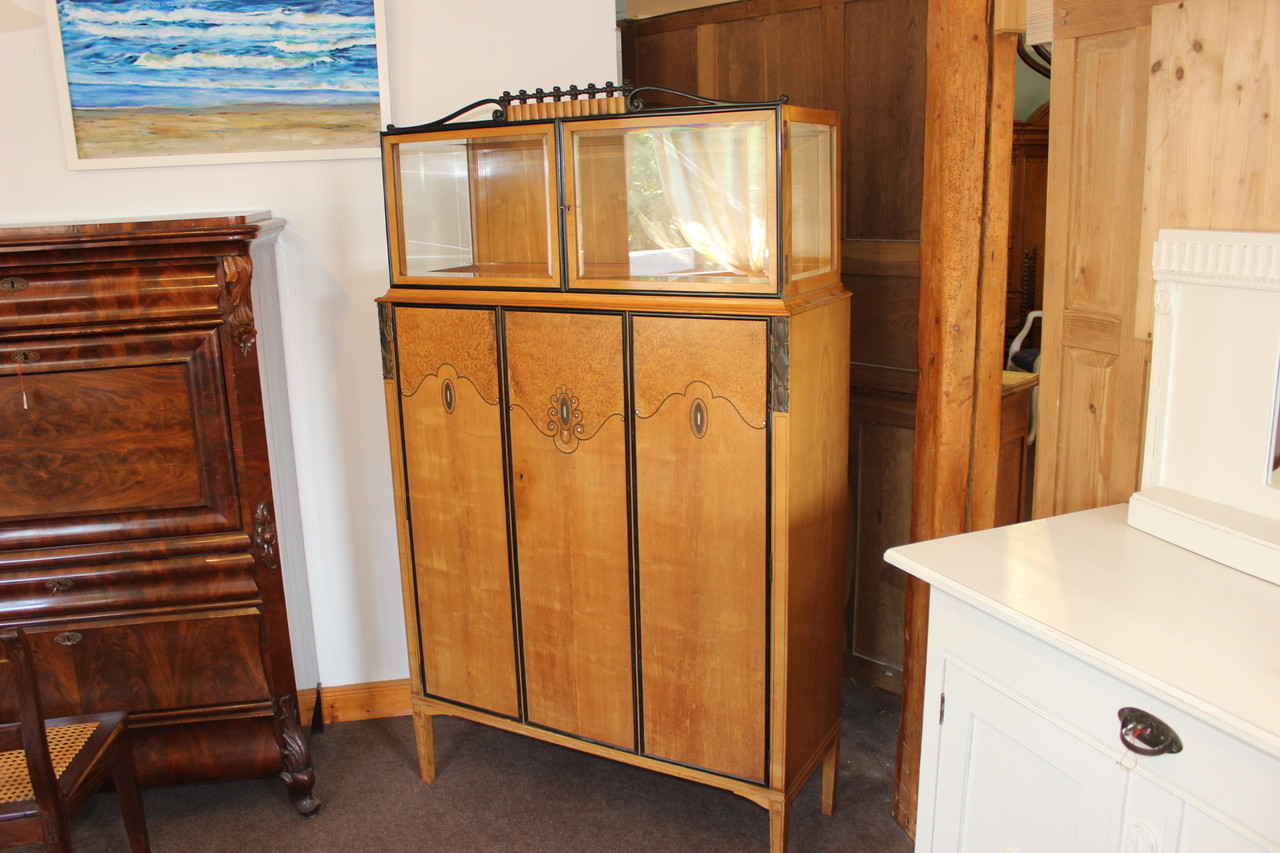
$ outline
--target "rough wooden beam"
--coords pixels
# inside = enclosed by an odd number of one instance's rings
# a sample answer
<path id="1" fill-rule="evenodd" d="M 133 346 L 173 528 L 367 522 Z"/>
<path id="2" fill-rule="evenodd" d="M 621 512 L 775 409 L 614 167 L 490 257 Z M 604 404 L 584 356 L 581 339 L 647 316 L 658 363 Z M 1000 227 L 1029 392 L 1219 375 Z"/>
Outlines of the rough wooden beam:
<path id="1" fill-rule="evenodd" d="M 959 533 L 989 521 L 994 513 L 995 456 L 987 452 L 998 444 L 1000 354 L 991 337 L 1002 326 L 1004 283 L 998 282 L 1000 300 L 983 292 L 993 286 L 995 257 L 1006 249 L 996 241 L 1008 229 L 1008 150 L 988 160 L 992 144 L 1011 148 L 1011 127 L 991 135 L 992 123 L 1011 122 L 1012 58 L 992 34 L 993 5 L 987 0 L 930 0 L 926 38 L 928 45 L 924 191 L 921 227 L 921 282 L 919 324 L 919 373 L 911 535 L 914 541 Z M 919 752 L 929 587 L 913 579 L 907 586 L 905 662 L 894 811 L 897 821 L 914 835 L 919 781 Z M 1004 160 L 1003 184 L 989 181 L 988 171 Z M 983 280 L 985 257 L 992 257 L 987 281 Z M 994 63 L 1010 65 L 993 74 Z"/>

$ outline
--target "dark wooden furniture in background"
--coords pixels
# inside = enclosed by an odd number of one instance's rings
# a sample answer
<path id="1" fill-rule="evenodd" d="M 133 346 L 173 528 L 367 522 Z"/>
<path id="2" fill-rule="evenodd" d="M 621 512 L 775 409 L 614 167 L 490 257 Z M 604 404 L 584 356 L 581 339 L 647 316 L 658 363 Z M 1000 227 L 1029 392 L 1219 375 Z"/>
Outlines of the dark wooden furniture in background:
<path id="1" fill-rule="evenodd" d="M 1049 110 L 1047 103 L 1022 122 L 1013 122 L 1013 135 L 1007 301 L 1006 306 L 1006 346 L 1020 330 L 1028 312 L 1044 308 L 1045 220 L 1047 199 Z M 1040 329 L 1035 327 L 1024 346 L 1039 349 Z"/>
<path id="2" fill-rule="evenodd" d="M 25 627 L 41 679 L 45 711 L 53 716 L 128 711 L 140 781 L 147 785 L 281 773 L 300 813 L 316 810 L 308 749 L 300 724 L 276 537 L 250 284 L 256 270 L 269 277 L 275 266 L 269 253 L 283 221 L 259 214 L 194 219 L 0 228 L 0 624 Z M 0 690 L 0 711 L 11 710 L 14 696 Z"/>
<path id="3" fill-rule="evenodd" d="M 997 482 L 994 527 L 1030 520 L 1031 475 L 1029 436 L 1033 418 L 1034 391 L 1038 383 L 1038 374 L 1013 371 L 1003 371 L 999 452 L 997 466 Z"/>
<path id="4" fill-rule="evenodd" d="M 848 541 L 845 674 L 896 691 L 901 690 L 905 575 L 882 560 L 885 549 L 909 542 L 915 432 L 921 199 L 923 194 L 926 0 L 747 0 L 622 23 L 623 74 L 636 85 L 660 85 L 719 98 L 754 101 L 788 95 L 791 101 L 838 112 L 842 130 L 841 232 L 842 280 L 852 295 L 850 418 L 849 422 L 850 496 Z"/>
<path id="5" fill-rule="evenodd" d="M 116 791 L 133 853 L 149 853 L 149 842 L 127 730 L 127 715 L 121 712 L 45 720 L 29 646 L 22 628 L 0 628 L 0 683 L 12 685 L 17 699 L 17 721 L 0 724 L 0 754 L 8 753 L 0 763 L 0 848 L 42 842 L 49 853 L 71 853 L 70 821 L 109 780 Z"/>

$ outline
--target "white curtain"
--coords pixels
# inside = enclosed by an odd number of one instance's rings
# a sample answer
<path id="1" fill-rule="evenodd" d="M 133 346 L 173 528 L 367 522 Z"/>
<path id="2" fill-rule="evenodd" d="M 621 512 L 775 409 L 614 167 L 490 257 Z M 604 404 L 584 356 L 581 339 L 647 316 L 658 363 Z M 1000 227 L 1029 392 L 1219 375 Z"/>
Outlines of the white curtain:
<path id="1" fill-rule="evenodd" d="M 709 260 L 712 266 L 753 277 L 765 277 L 767 257 L 767 205 L 774 201 L 766 196 L 765 126 L 761 122 L 707 127 L 679 127 L 654 131 L 658 170 L 664 192 L 679 229 L 692 248 Z"/>

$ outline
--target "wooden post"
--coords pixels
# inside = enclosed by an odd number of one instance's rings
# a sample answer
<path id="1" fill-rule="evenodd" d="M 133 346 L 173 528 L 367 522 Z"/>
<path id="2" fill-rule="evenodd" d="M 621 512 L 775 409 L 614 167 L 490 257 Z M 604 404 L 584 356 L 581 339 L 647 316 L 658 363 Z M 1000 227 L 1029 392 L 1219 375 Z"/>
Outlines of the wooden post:
<path id="1" fill-rule="evenodd" d="M 993 36 L 989 0 L 930 0 L 927 29 L 925 169 L 921 232 L 921 284 L 918 343 L 920 378 L 917 402 L 911 538 L 918 541 L 990 526 L 994 515 L 994 484 L 998 437 L 1008 219 L 1015 36 Z M 911 578 L 907 586 L 905 667 L 894 810 L 896 820 L 914 836 L 919 780 L 919 752 L 928 610 L 928 586 Z"/>

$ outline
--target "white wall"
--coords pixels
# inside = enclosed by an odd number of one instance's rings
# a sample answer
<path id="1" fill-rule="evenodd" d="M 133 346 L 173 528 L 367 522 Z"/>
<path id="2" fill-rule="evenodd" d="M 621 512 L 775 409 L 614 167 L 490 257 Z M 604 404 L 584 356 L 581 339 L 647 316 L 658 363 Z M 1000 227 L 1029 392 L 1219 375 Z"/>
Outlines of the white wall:
<path id="1" fill-rule="evenodd" d="M 0 137 L 0 226 L 37 222 L 158 217 L 193 213 L 266 209 L 289 221 L 280 243 L 278 306 L 260 305 L 260 334 L 276 336 L 279 347 L 262 347 L 270 386 L 285 388 L 296 462 L 296 483 L 277 462 L 277 501 L 296 491 L 302 542 L 286 528 L 289 507 L 278 507 L 299 686 L 333 686 L 406 677 L 407 667 L 375 304 L 388 285 L 380 171 L 377 157 L 368 159 L 75 171 L 66 168 L 45 0 L 0 0 L 0 98 L 7 129 Z M 511 90 L 613 81 L 617 67 L 613 10 L 605 0 L 561 0 L 553 5 L 506 0 L 384 0 L 391 123 L 406 126 L 436 119 L 467 103 Z M 278 427 L 283 409 L 269 412 Z"/>

